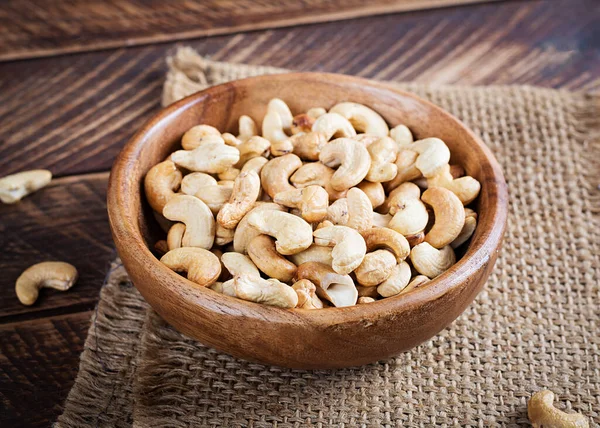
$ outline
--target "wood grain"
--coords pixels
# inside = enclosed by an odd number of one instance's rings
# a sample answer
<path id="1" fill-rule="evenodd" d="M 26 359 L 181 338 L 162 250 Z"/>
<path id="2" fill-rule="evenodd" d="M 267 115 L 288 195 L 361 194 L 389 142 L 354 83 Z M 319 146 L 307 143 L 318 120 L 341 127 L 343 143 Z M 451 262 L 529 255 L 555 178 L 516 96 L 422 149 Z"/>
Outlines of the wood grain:
<path id="1" fill-rule="evenodd" d="M 14 205 L 0 205 L 0 245 L 4 250 L 0 262 L 0 269 L 3 273 L 0 282 L 0 323 L 28 317 L 52 314 L 63 311 L 86 310 L 92 309 L 98 297 L 98 291 L 114 252 L 107 221 L 106 206 L 106 193 L 107 173 L 62 178 L 55 180 L 47 187 Z M 36 304 L 30 307 L 22 306 L 17 299 L 14 290 L 15 281 L 22 271 L 31 265 L 46 260 L 67 261 L 77 267 L 80 276 L 75 286 L 68 292 L 60 292 L 53 290 L 43 290 Z"/>
<path id="2" fill-rule="evenodd" d="M 16 323 L 0 325 L 0 420 L 5 427 L 15 427 L 19 426 L 38 427 L 46 426 L 58 416 L 78 369 L 79 355 L 82 351 L 92 312 L 80 312 L 78 313 Z"/>
<path id="3" fill-rule="evenodd" d="M 263 64 L 302 70 L 339 72 L 377 79 L 438 84 L 531 84 L 575 90 L 592 90 L 600 88 L 600 56 L 594 24 L 600 17 L 600 9 L 594 0 L 558 1 L 504 2 L 369 18 L 351 21 L 233 35 L 194 41 L 189 44 L 203 54 L 218 60 Z M 165 58 L 175 45 L 160 45 L 19 62 L 0 64 L 0 171 L 7 173 L 29 168 L 49 168 L 57 175 L 73 174 L 107 170 L 121 147 L 143 123 L 158 109 L 162 82 L 166 69 Z"/>
<path id="4" fill-rule="evenodd" d="M 218 0 L 204 1 L 172 0 L 167 2 L 155 0 L 144 2 L 132 0 L 78 0 L 67 2 L 59 0 L 46 1 L 42 9 L 29 1 L 19 0 L 4 1 L 0 17 L 0 61 L 28 58 L 187 39 L 261 29 L 356 18 L 364 16 L 413 10 L 452 6 L 493 0 L 372 0 L 368 2 L 361 0 L 322 0 L 304 1 L 288 0 L 238 1 Z"/>

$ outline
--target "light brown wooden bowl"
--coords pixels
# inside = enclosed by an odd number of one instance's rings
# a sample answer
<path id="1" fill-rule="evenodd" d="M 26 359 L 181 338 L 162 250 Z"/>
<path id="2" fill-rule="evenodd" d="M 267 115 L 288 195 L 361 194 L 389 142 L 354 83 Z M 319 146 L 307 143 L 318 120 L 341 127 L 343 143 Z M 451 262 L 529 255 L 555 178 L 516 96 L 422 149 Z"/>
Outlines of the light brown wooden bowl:
<path id="1" fill-rule="evenodd" d="M 498 163 L 482 142 L 457 119 L 434 105 L 408 93 L 368 80 L 341 75 L 318 73 L 297 73 L 250 78 L 220 85 L 192 95 L 164 109 L 149 121 L 128 143 L 118 157 L 111 172 L 108 191 L 108 210 L 113 237 L 120 256 L 134 284 L 151 306 L 175 328 L 209 346 L 241 358 L 268 364 L 297 368 L 334 368 L 361 365 L 390 357 L 426 341 L 450 324 L 473 300 L 485 283 L 495 262 L 504 232 L 507 214 L 507 187 Z M 426 286 L 401 296 L 353 307 L 316 310 L 285 310 L 231 298 L 208 289 L 199 289 L 186 279 L 162 265 L 149 249 L 162 235 L 143 196 L 143 178 L 148 170 L 178 148 L 182 134 L 194 125 L 205 123 L 235 133 L 239 116 L 247 113 L 260 124 L 268 102 L 276 96 L 287 102 L 293 113 L 303 112 L 312 107 L 330 107 L 339 102 L 350 101 L 365 104 L 380 113 L 390 125 L 405 124 L 413 131 L 415 138 L 440 137 L 451 149 L 453 162 L 462 165 L 470 175 L 478 179 L 483 187 L 477 201 L 478 226 L 466 253 L 452 268 Z"/>

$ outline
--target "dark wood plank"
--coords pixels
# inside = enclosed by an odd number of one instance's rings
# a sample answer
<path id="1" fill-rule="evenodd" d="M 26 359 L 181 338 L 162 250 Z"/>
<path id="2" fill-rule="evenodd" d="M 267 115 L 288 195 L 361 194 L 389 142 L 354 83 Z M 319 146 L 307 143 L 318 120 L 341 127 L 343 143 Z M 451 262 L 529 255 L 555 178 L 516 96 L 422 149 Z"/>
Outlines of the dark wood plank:
<path id="1" fill-rule="evenodd" d="M 357 20 L 209 38 L 188 43 L 202 54 L 224 61 L 266 64 L 294 69 L 339 72 L 379 79 L 439 84 L 530 84 L 570 89 L 593 90 L 600 88 L 600 45 L 595 24 L 600 18 L 600 4 L 595 0 L 546 0 L 544 1 L 485 3 L 471 6 L 366 18 Z M 173 44 L 0 64 L 0 175 L 24 169 L 44 167 L 59 175 L 107 170 L 123 144 L 159 106 L 161 87 L 166 69 L 164 58 L 175 49 Z"/>
<path id="2" fill-rule="evenodd" d="M 0 262 L 0 269 L 3 273 L 0 277 L 0 323 L 26 317 L 40 316 L 68 311 L 92 309 L 97 300 L 98 292 L 110 262 L 115 255 L 108 225 L 106 209 L 106 187 L 108 172 L 83 176 L 74 176 L 55 180 L 49 186 L 13 205 L 0 205 L 0 247 L 4 249 Z M 38 300 L 31 308 L 21 305 L 14 292 L 14 284 L 20 273 L 30 265 L 47 260 L 68 261 L 77 267 L 80 277 L 75 286 L 67 292 L 43 289 Z"/>
<path id="3" fill-rule="evenodd" d="M 300 2 L 295 0 L 231 1 L 204 1 L 172 0 L 167 2 L 155 0 L 142 2 L 134 0 L 77 0 L 73 1 L 55 0 L 45 1 L 43 6 L 24 0 L 10 0 L 4 2 L 0 15 L 0 61 L 28 58 L 153 43 L 269 28 L 346 19 L 394 12 L 452 6 L 491 0 L 373 0 L 366 2 L 362 0 L 323 0 Z"/>
<path id="4" fill-rule="evenodd" d="M 12 324 L 0 325 L 0 426 L 9 427 L 45 427 L 50 425 L 60 413 L 65 399 L 71 387 L 78 369 L 79 356 L 82 351 L 92 312 L 79 313 Z"/>

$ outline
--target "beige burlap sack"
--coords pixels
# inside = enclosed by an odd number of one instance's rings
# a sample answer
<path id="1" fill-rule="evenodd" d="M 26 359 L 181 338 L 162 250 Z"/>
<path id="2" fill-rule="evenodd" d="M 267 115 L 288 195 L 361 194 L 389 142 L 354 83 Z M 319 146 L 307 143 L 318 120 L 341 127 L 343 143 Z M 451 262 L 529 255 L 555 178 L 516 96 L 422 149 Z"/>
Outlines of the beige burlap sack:
<path id="1" fill-rule="evenodd" d="M 510 190 L 509 224 L 502 254 L 485 289 L 463 315 L 432 340 L 393 359 L 358 368 L 329 371 L 300 371 L 249 363 L 212 350 L 170 328 L 144 302 L 117 264 L 108 278 L 82 354 L 80 372 L 57 425 L 62 427 L 93 426 L 181 427 L 196 426 L 435 426 L 511 426 L 527 424 L 526 403 L 532 392 L 546 387 L 556 392 L 560 408 L 587 414 L 593 425 L 600 423 L 600 190 L 600 99 L 582 94 L 529 87 L 436 87 L 401 85 L 456 115 L 481 136 L 502 164 Z M 282 72 L 272 68 L 212 62 L 182 48 L 170 61 L 162 102 L 166 104 L 207 86 L 256 74 Z"/>

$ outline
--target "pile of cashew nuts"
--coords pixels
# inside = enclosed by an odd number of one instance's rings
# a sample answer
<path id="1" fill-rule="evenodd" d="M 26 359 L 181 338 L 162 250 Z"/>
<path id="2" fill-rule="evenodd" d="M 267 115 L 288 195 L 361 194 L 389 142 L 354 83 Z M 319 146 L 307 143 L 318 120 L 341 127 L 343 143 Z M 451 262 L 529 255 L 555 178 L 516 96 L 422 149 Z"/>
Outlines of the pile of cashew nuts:
<path id="1" fill-rule="evenodd" d="M 204 125 L 194 126 L 182 136 L 182 148 L 151 169 L 145 177 L 145 193 L 158 221 L 167 233 L 166 240 L 157 241 L 155 248 L 165 265 L 201 287 L 249 301 L 285 308 L 304 308 L 345 307 L 403 294 L 421 286 L 449 269 L 456 261 L 454 249 L 465 243 L 474 232 L 477 222 L 477 212 L 467 207 L 479 194 L 481 184 L 457 165 L 450 165 L 450 151 L 442 139 L 430 138 L 414 141 L 411 131 L 402 124 L 391 129 L 377 112 L 361 104 L 343 101 L 330 109 L 314 108 L 294 116 L 284 101 L 275 98 L 269 102 L 260 137 L 253 118 L 240 116 L 238 136 Z"/>

